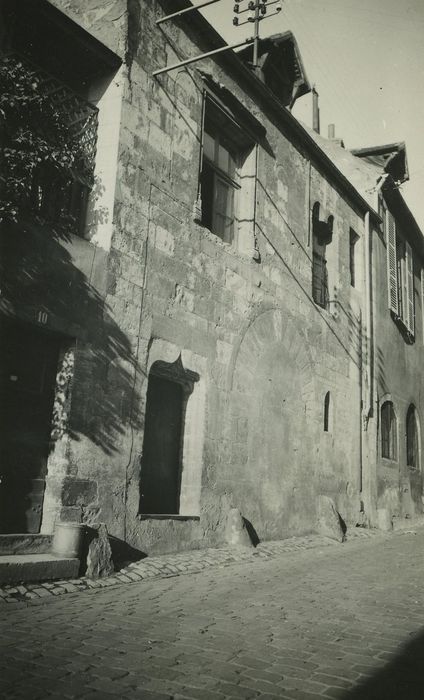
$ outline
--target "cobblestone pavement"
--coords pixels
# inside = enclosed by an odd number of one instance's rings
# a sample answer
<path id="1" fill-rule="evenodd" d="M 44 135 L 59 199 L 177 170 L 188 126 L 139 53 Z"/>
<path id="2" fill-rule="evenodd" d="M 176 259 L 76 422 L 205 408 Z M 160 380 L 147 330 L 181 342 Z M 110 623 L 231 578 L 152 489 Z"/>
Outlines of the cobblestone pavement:
<path id="1" fill-rule="evenodd" d="M 424 605 L 424 529 L 383 536 L 357 537 L 342 545 L 300 548 L 265 556 L 251 556 L 228 566 L 215 566 L 185 576 L 117 583 L 113 586 L 1 606 L 0 697 L 37 699 L 54 698 L 173 700 L 214 700 L 257 699 L 316 700 L 320 698 L 351 700 L 423 700 L 424 696 Z"/>
<path id="2" fill-rule="evenodd" d="M 216 549 L 197 550 L 152 557 L 131 564 L 106 579 L 92 579 L 85 577 L 77 579 L 38 583 L 30 583 L 0 587 L 0 602 L 13 603 L 28 601 L 48 596 L 53 596 L 96 588 L 108 587 L 130 582 L 160 577 L 166 577 L 199 572 L 211 566 L 226 566 L 256 557 L 272 557 L 284 553 L 326 546 L 336 545 L 335 541 L 319 535 L 312 534 L 304 537 L 295 537 L 273 542 L 260 543 L 258 547 L 254 549 L 243 547 L 231 547 Z M 356 528 L 351 531 L 349 538 L 382 536 L 379 531 Z"/>

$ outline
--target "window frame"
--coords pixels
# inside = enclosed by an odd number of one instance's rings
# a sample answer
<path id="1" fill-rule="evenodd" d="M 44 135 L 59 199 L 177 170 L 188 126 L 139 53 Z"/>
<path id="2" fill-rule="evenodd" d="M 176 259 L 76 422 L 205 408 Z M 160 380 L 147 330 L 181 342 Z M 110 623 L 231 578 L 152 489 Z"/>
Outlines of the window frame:
<path id="1" fill-rule="evenodd" d="M 238 214 L 239 194 L 241 190 L 241 168 L 256 142 L 250 134 L 231 114 L 219 100 L 205 90 L 201 138 L 201 154 L 199 168 L 199 191 L 201 207 L 199 223 L 209 230 L 218 238 L 229 245 L 237 241 L 239 223 Z M 224 214 L 217 208 L 218 192 L 219 183 L 223 184 L 230 194 L 229 214 Z M 226 150 L 233 163 L 233 171 L 223 169 L 219 161 L 219 151 L 220 147 Z M 217 222 L 220 216 L 231 219 L 229 234 L 221 230 Z M 214 158 L 210 157 L 205 148 L 205 134 L 213 141 L 214 149 Z M 211 177 L 212 183 L 211 191 L 205 193 L 205 175 L 207 171 Z"/>
<path id="2" fill-rule="evenodd" d="M 398 431 L 397 418 L 393 402 L 389 399 L 381 403 L 380 412 L 380 440 L 379 440 L 381 455 L 382 459 L 393 462 L 397 462 L 398 458 Z M 389 414 L 386 418 L 386 411 L 384 410 L 387 407 Z"/>
<path id="3" fill-rule="evenodd" d="M 315 202 L 312 209 L 312 298 L 315 304 L 324 309 L 328 309 L 330 301 L 328 277 L 327 256 L 327 246 L 331 244 L 333 237 L 333 228 L 334 218 L 331 214 L 326 221 L 320 221 L 320 202 Z"/>
<path id="4" fill-rule="evenodd" d="M 406 457 L 406 464 L 409 469 L 415 471 L 420 471 L 420 435 L 418 415 L 415 404 L 411 403 L 408 407 L 405 420 Z M 413 435 L 411 435 L 412 432 L 411 427 L 413 426 Z"/>
<path id="5" fill-rule="evenodd" d="M 327 391 L 324 397 L 324 408 L 323 431 L 327 433 L 331 432 L 330 428 L 331 414 L 332 410 L 331 409 L 331 395 L 330 391 Z"/>
<path id="6" fill-rule="evenodd" d="M 401 233 L 394 217 L 386 206 L 382 204 L 383 219 L 384 223 L 387 252 L 388 303 L 390 310 L 396 321 L 400 321 L 413 339 L 415 335 L 414 264 L 412 247 L 407 240 Z"/>

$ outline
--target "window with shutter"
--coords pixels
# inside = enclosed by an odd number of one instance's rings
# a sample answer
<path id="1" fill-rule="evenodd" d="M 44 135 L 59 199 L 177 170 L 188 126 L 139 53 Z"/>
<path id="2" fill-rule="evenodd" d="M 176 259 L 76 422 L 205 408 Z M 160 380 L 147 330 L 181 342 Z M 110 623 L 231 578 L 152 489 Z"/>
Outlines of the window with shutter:
<path id="1" fill-rule="evenodd" d="M 405 302 L 404 317 L 405 324 L 409 332 L 414 335 L 415 330 L 414 307 L 414 287 L 413 262 L 412 249 L 408 242 L 405 242 L 405 278 L 406 276 L 405 284 L 406 298 Z"/>
<path id="2" fill-rule="evenodd" d="M 396 228 L 395 221 L 391 213 L 386 209 L 386 227 L 387 263 L 388 285 L 388 302 L 390 310 L 397 315 L 399 311 L 398 294 L 398 274 L 397 261 L 396 238 Z"/>
<path id="3" fill-rule="evenodd" d="M 403 327 L 408 331 L 408 339 L 410 343 L 415 333 L 414 285 L 413 262 L 413 254 L 411 245 L 407 242 L 397 227 L 395 219 L 389 211 L 385 208 L 384 217 L 387 251 L 388 300 L 389 309 L 395 316 L 395 320 L 402 323 Z"/>
<path id="4" fill-rule="evenodd" d="M 421 270 L 421 311 L 422 317 L 421 315 L 422 320 L 422 324 L 423 344 L 424 342 L 424 267 L 422 267 Z"/>

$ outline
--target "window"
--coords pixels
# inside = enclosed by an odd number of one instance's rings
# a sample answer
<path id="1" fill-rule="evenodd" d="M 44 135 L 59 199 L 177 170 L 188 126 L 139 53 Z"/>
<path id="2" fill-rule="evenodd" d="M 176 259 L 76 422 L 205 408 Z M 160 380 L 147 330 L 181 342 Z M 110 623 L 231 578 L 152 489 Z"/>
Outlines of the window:
<path id="1" fill-rule="evenodd" d="M 201 223 L 225 242 L 230 243 L 234 240 L 238 223 L 237 214 L 237 200 L 240 187 L 240 170 L 247 155 L 253 144 L 250 138 L 246 135 L 235 121 L 209 97 L 206 98 L 203 138 L 203 149 L 200 179 L 201 207 Z"/>
<path id="2" fill-rule="evenodd" d="M 2 58 L 0 75 L 2 92 L 13 94 L 15 75 L 19 75 L 26 97 L 25 110 L 15 106 L 13 99 L 8 103 L 6 125 L 2 135 L 6 146 L 6 157 L 11 179 L 3 182 L 1 195 L 3 200 L 13 199 L 18 211 L 35 212 L 45 221 L 59 226 L 79 235 L 83 235 L 89 193 L 93 184 L 93 178 L 97 136 L 98 110 L 61 81 L 26 58 L 10 55 Z M 17 151 L 21 154 L 19 160 L 12 155 Z M 19 192 L 15 186 L 15 181 L 21 182 Z M 26 154 L 33 152 L 32 161 Z M 33 94 L 28 91 L 31 85 Z"/>
<path id="3" fill-rule="evenodd" d="M 397 454 L 397 445 L 396 416 L 392 402 L 387 401 L 382 404 L 381 411 L 381 454 L 384 459 L 396 460 Z"/>
<path id="4" fill-rule="evenodd" d="M 315 202 L 312 212 L 313 246 L 312 257 L 312 295 L 315 303 L 324 308 L 328 308 L 329 298 L 328 275 L 326 253 L 326 247 L 332 241 L 333 218 L 331 215 L 327 221 L 320 221 L 320 204 Z"/>
<path id="5" fill-rule="evenodd" d="M 330 417 L 331 397 L 329 390 L 325 395 L 324 402 L 324 432 L 329 432 Z"/>
<path id="6" fill-rule="evenodd" d="M 411 404 L 408 409 L 406 420 L 406 443 L 407 465 L 408 466 L 414 469 L 419 469 L 419 448 L 418 431 L 416 410 L 413 404 Z"/>
<path id="7" fill-rule="evenodd" d="M 185 370 L 180 359 L 171 364 L 161 361 L 155 362 L 149 374 L 146 403 L 146 408 L 140 482 L 140 514 L 175 515 L 180 514 L 181 504 L 181 489 L 183 478 L 184 437 L 188 400 L 199 377 L 197 373 Z"/>
<path id="8" fill-rule="evenodd" d="M 351 286 L 355 288 L 355 284 L 356 280 L 355 278 L 356 266 L 356 244 L 360 237 L 355 233 L 353 229 L 350 229 L 349 238 L 349 260 L 350 282 Z"/>
<path id="9" fill-rule="evenodd" d="M 401 235 L 397 228 L 395 220 L 392 214 L 386 209 L 385 214 L 385 223 L 387 254 L 388 286 L 388 296 L 389 308 L 397 319 L 401 321 L 409 333 L 413 336 L 415 331 L 414 290 L 413 261 L 412 249 L 410 245 Z"/>
<path id="10" fill-rule="evenodd" d="M 53 230 L 80 235 L 90 233 L 90 239 L 112 232 L 112 204 L 116 173 L 116 150 L 118 143 L 122 84 L 116 76 L 122 63 L 120 58 L 49 2 L 12 2 L 2 2 L 1 13 L 5 28 L 2 34 L 0 69 L 0 92 L 4 95 L 19 95 L 18 100 L 5 99 L 6 114 L 2 126 L 3 164 L 8 177 L 0 181 L 0 199 L 9 206 L 10 211 L 36 222 L 49 224 Z"/>

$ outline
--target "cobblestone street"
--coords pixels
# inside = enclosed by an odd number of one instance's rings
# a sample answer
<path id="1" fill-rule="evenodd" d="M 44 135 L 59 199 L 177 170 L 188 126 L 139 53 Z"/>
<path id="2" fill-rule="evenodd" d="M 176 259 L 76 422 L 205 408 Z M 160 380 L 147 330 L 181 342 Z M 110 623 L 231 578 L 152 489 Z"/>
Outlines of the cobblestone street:
<path id="1" fill-rule="evenodd" d="M 257 557 L 187 575 L 128 583 L 33 601 L 2 604 L 0 696 L 4 698 L 87 698 L 141 698 L 145 700 L 188 698 L 203 700 L 287 698 L 292 700 L 335 699 L 416 700 L 424 698 L 422 663 L 424 656 L 424 529 L 352 540 L 344 544 L 283 553 L 267 559 Z"/>

